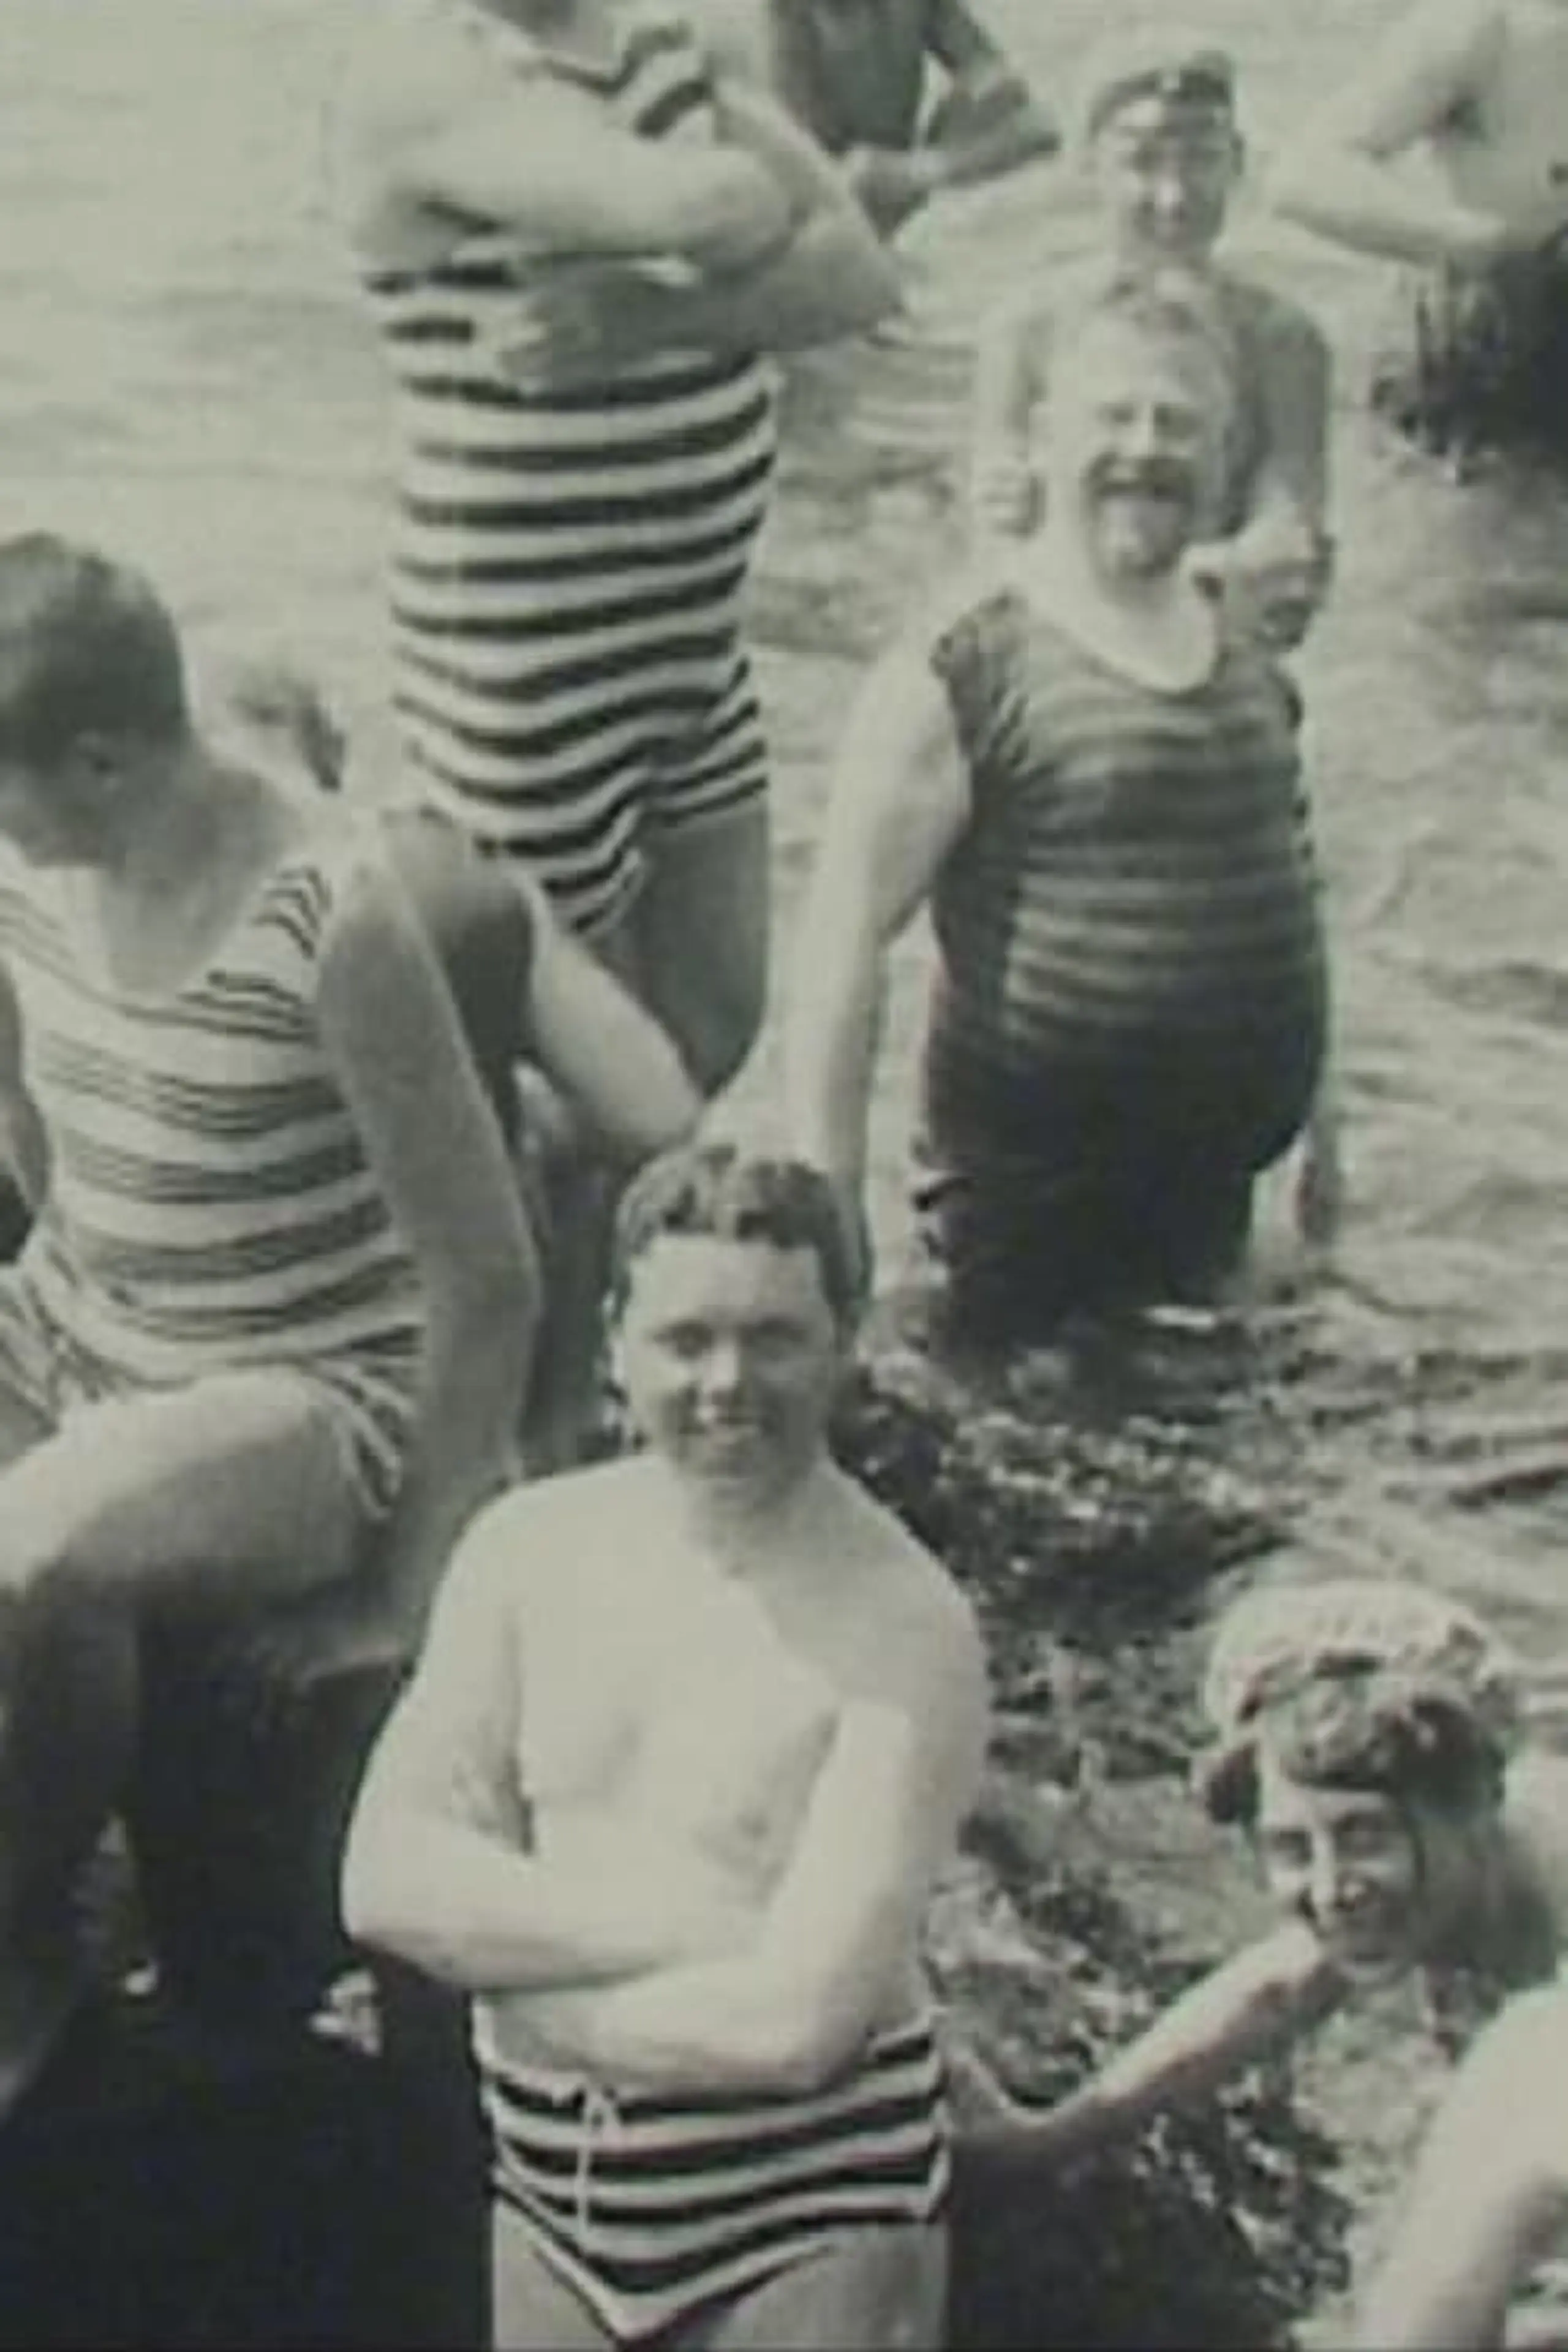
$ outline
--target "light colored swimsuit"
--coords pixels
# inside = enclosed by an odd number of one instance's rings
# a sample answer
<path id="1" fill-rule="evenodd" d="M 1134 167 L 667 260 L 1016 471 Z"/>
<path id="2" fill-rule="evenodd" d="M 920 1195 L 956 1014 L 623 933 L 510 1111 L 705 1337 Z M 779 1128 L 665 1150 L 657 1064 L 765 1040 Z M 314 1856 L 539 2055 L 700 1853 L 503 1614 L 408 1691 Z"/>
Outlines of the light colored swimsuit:
<path id="1" fill-rule="evenodd" d="M 115 988 L 82 950 L 62 883 L 8 863 L 0 871 L 0 948 L 21 1007 L 25 1082 L 46 1125 L 50 1159 L 47 1194 L 18 1264 L 0 1279 L 0 1373 L 54 1424 L 75 1406 L 184 1385 L 210 1373 L 281 1367 L 310 1382 L 342 1429 L 367 1509 L 384 1513 L 395 1492 L 412 1417 L 424 1332 L 417 1276 L 321 1045 L 315 1005 L 320 956 L 337 897 L 371 851 L 348 831 L 289 852 L 197 975 L 166 996 L 142 996 Z"/>
<path id="2" fill-rule="evenodd" d="M 371 272 L 366 280 L 396 383 L 402 456 L 392 587 L 395 705 L 407 756 L 421 790 L 484 847 L 534 871 L 573 926 L 588 932 L 614 921 L 634 899 L 659 829 L 729 812 L 763 793 L 767 768 L 758 703 L 740 630 L 742 594 L 768 496 L 775 442 L 772 368 L 754 356 L 670 352 L 624 364 L 611 383 L 532 389 L 502 376 L 489 341 L 525 303 L 531 257 L 511 232 L 478 226 L 446 258 L 419 270 Z M 617 125 L 642 137 L 700 136 L 712 102 L 708 65 L 680 20 L 647 11 L 627 15 L 618 61 L 606 70 L 561 59 L 476 9 L 461 13 L 494 53 L 496 71 L 566 80 L 591 90 Z"/>

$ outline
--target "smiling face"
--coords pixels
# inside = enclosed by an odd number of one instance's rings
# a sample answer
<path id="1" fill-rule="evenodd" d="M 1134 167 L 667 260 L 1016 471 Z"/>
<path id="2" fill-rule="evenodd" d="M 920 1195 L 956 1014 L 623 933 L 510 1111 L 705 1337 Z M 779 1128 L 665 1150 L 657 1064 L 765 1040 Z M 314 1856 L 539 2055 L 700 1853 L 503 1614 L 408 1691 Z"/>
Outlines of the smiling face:
<path id="1" fill-rule="evenodd" d="M 1090 320 L 1053 367 L 1046 419 L 1047 509 L 1071 517 L 1092 564 L 1110 578 L 1158 578 L 1174 571 L 1217 485 L 1231 400 L 1222 361 L 1195 338 L 1108 314 Z"/>
<path id="2" fill-rule="evenodd" d="M 847 1336 L 832 1312 L 815 1249 L 700 1234 L 660 1233 L 648 1241 L 630 1266 L 616 1338 L 617 1364 L 635 1422 L 648 1443 L 679 1472 L 731 1506 L 751 1510 L 779 1501 L 816 1465 L 847 1360 Z"/>
<path id="3" fill-rule="evenodd" d="M 1421 1960 L 1445 1925 L 1447 1905 L 1432 1881 L 1414 1812 L 1380 1791 L 1310 1785 L 1293 1778 L 1266 1747 L 1259 1753 L 1255 1846 L 1266 1885 L 1282 1907 L 1306 1919 L 1344 1975 L 1375 1980 L 1396 1976 Z"/>
<path id="4" fill-rule="evenodd" d="M 1228 111 L 1216 106 L 1173 105 L 1155 93 L 1133 99 L 1113 112 L 1097 130 L 1089 147 L 1089 176 L 1117 252 L 1125 259 L 1203 264 L 1221 234 L 1241 166 L 1242 146 Z"/>

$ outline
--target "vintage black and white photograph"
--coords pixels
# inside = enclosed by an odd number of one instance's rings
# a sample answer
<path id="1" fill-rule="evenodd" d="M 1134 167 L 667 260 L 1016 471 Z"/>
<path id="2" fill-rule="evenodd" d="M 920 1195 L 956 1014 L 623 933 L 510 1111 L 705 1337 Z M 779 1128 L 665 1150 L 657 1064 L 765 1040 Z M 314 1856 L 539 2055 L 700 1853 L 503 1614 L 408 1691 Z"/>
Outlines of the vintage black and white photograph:
<path id="1" fill-rule="evenodd" d="M 0 2352 L 1473 2352 L 1568 2347 L 1568 0 L 0 0 Z"/>

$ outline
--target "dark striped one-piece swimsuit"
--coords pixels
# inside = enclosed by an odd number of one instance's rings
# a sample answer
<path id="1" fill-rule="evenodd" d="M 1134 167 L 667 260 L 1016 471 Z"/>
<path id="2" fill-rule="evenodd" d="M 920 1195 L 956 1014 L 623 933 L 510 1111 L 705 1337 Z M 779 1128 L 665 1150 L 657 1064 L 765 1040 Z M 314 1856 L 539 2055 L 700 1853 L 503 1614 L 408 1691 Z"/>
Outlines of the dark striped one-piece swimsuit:
<path id="1" fill-rule="evenodd" d="M 1031 607 L 1022 592 L 1005 588 L 979 604 L 939 641 L 934 653 L 969 778 L 972 815 L 932 893 L 939 964 L 925 1058 L 926 1206 L 939 1208 L 947 1231 L 932 1236 L 954 1271 L 966 1259 L 1022 1307 L 1025 1260 L 1035 1265 L 1036 1319 L 1125 1278 L 1147 1247 L 1160 1266 L 1189 1254 L 1181 1228 L 1191 1221 L 1197 1256 L 1209 1253 L 1207 1203 L 1240 1244 L 1252 1176 L 1285 1150 L 1308 1115 L 1319 1073 L 1327 1010 L 1314 862 L 1304 819 L 1294 691 L 1271 662 L 1244 642 L 1223 646 L 1210 676 L 1187 691 L 1161 691 L 1112 668 Z M 1091 1265 L 1101 1245 L 1128 1263 Z"/>
<path id="2" fill-rule="evenodd" d="M 575 929 L 589 932 L 612 923 L 633 901 L 663 827 L 729 813 L 764 791 L 766 761 L 758 703 L 740 630 L 742 591 L 768 494 L 775 444 L 772 367 L 756 355 L 671 351 L 626 364 L 603 384 L 531 387 L 502 375 L 492 345 L 509 315 L 525 317 L 530 257 L 512 232 L 489 227 L 421 271 L 373 273 L 365 280 L 396 379 L 401 496 L 392 562 L 393 692 L 405 756 L 418 788 L 488 850 L 528 866 Z M 713 103 L 708 65 L 680 20 L 647 11 L 628 12 L 613 68 L 564 61 L 462 0 L 434 0 L 494 50 L 497 71 L 558 77 L 594 92 L 616 124 L 644 138 L 704 136 Z"/>

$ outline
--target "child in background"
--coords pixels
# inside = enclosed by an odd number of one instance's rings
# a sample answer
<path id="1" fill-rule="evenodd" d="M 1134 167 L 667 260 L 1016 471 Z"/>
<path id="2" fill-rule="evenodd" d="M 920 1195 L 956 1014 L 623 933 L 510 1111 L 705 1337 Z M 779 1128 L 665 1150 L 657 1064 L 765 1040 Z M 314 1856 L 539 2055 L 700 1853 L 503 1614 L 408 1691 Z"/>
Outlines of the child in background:
<path id="1" fill-rule="evenodd" d="M 1227 54 L 1173 30 L 1152 26 L 1095 53 L 1079 92 L 1079 142 L 1102 228 L 1100 247 L 1066 278 L 1097 271 L 1141 275 L 1177 265 L 1210 281 L 1237 354 L 1237 402 L 1219 493 L 1188 562 L 1196 574 L 1233 600 L 1276 649 L 1300 642 L 1326 589 L 1331 545 L 1326 530 L 1331 360 L 1323 334 L 1300 307 L 1229 269 L 1213 258 L 1245 158 L 1235 110 L 1235 69 Z M 1037 524 L 1041 501 L 1034 436 L 1050 361 L 1053 320 L 1070 288 L 1061 277 L 1008 299 L 981 331 L 970 486 L 974 530 L 982 538 L 1024 537 Z"/>

